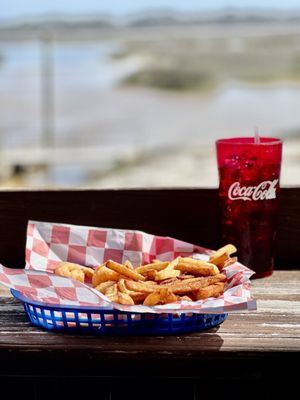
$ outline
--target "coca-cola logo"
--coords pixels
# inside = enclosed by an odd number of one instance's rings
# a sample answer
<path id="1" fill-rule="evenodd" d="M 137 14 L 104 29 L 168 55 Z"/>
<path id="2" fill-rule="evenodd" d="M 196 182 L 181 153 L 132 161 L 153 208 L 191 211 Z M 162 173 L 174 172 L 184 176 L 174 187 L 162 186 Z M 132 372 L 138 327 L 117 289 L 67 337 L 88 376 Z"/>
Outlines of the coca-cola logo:
<path id="1" fill-rule="evenodd" d="M 229 199 L 234 200 L 241 200 L 250 201 L 265 200 L 276 199 L 276 186 L 279 180 L 276 179 L 272 181 L 262 181 L 259 185 L 255 186 L 241 186 L 240 182 L 235 182 L 229 187 L 228 194 Z"/>

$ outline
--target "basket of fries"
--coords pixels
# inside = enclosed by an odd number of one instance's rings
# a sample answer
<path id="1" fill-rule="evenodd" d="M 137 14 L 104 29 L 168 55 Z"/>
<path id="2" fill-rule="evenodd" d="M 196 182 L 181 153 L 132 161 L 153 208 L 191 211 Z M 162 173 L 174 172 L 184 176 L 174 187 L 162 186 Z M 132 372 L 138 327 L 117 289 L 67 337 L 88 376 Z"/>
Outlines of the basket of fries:
<path id="1" fill-rule="evenodd" d="M 169 314 L 138 313 L 124 312 L 115 309 L 77 306 L 50 305 L 29 299 L 16 290 L 12 289 L 11 291 L 14 297 L 22 302 L 27 315 L 32 324 L 50 330 L 57 331 L 96 334 L 115 334 L 130 335 L 134 334 L 138 335 L 173 334 L 196 332 L 211 328 L 223 322 L 228 314 L 197 314 L 193 313 Z"/>
<path id="2" fill-rule="evenodd" d="M 33 324 L 51 330 L 95 333 L 100 334 L 112 333 L 125 334 L 162 334 L 199 331 L 213 327 L 223 322 L 229 312 L 256 309 L 256 301 L 251 297 L 249 279 L 253 272 L 238 262 L 236 257 L 232 256 L 237 250 L 233 245 L 229 244 L 215 251 L 171 238 L 151 235 L 144 232 L 104 228 L 99 228 L 30 221 L 28 225 L 26 248 L 26 270 L 11 270 L 0 265 L 0 282 L 12 289 L 12 294 L 23 303 L 26 314 Z"/>

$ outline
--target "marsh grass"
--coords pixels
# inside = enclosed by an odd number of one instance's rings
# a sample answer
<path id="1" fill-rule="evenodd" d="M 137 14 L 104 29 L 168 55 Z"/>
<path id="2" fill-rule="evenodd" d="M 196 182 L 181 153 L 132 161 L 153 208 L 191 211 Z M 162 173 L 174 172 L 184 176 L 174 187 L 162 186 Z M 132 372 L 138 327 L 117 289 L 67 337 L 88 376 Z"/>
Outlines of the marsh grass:
<path id="1" fill-rule="evenodd" d="M 300 81 L 300 34 L 291 34 L 287 35 L 263 35 L 255 37 L 244 37 L 218 38 L 176 39 L 165 37 L 160 39 L 134 40 L 127 42 L 119 53 L 114 55 L 117 60 L 132 56 L 141 56 L 150 60 L 142 69 L 134 72 L 123 80 L 123 84 L 148 87 L 166 90 L 179 91 L 189 91 L 193 90 L 202 91 L 213 90 L 218 84 L 234 80 L 252 83 L 267 84 L 280 81 Z"/>
<path id="2" fill-rule="evenodd" d="M 196 69 L 175 68 L 177 67 L 169 68 L 164 68 L 155 67 L 151 68 L 145 69 L 132 74 L 122 82 L 125 85 L 136 85 L 161 89 L 178 91 L 185 90 L 199 90 L 204 91 L 209 90 L 215 87 L 216 83 L 212 74 L 207 71 L 195 70 Z"/>

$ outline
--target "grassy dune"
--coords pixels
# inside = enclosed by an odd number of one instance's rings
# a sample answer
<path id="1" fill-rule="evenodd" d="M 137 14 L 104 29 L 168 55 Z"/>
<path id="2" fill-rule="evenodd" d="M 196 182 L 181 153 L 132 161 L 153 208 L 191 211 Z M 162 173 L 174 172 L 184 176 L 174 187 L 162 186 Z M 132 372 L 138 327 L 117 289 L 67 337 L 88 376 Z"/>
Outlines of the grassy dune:
<path id="1" fill-rule="evenodd" d="M 130 40 L 125 43 L 122 50 L 113 55 L 115 59 L 123 59 L 132 56 L 141 56 L 148 60 L 144 68 L 130 75 L 122 83 L 126 85 L 134 85 L 175 91 L 190 90 L 204 91 L 209 90 L 226 81 L 235 80 L 253 83 L 269 83 L 281 81 L 300 81 L 300 34 L 278 35 L 264 35 L 252 37 L 213 38 L 175 39 L 171 37 L 163 37 L 159 39 L 150 37 L 146 40 Z"/>

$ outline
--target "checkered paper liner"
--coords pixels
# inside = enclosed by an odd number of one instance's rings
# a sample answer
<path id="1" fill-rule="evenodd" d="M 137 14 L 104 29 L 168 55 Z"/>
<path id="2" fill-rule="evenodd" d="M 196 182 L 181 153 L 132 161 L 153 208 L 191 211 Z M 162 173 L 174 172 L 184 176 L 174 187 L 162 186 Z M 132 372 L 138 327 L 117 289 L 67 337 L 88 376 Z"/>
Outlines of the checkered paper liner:
<path id="1" fill-rule="evenodd" d="M 174 303 L 149 307 L 142 305 L 129 306 L 113 303 L 102 294 L 86 284 L 66 278 L 54 275 L 53 271 L 61 261 L 68 261 L 95 268 L 109 259 L 123 264 L 127 259 L 135 266 L 151 262 L 153 259 L 170 260 L 180 256 L 192 256 L 199 259 L 207 260 L 212 251 L 208 249 L 172 238 L 152 235 L 141 231 L 102 228 L 33 221 L 29 221 L 27 229 L 26 254 L 26 266 L 24 270 L 6 268 L 0 264 L 0 283 L 17 290 L 30 299 L 49 304 L 58 304 L 74 306 L 108 307 L 130 312 L 143 313 L 147 312 L 158 313 L 190 312 L 197 313 L 222 313 L 256 309 L 256 302 L 251 296 L 249 279 L 253 272 L 238 262 L 222 270 L 228 276 L 224 294 L 216 298 L 211 298 L 194 302 L 180 301 Z"/>

